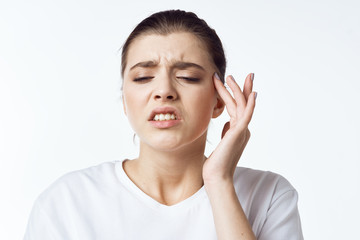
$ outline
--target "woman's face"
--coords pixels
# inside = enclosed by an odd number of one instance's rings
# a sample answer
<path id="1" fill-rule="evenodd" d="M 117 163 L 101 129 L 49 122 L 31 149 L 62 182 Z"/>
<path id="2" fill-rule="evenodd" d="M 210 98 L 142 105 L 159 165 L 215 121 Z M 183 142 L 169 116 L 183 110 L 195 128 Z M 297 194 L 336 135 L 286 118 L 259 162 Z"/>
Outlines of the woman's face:
<path id="1" fill-rule="evenodd" d="M 223 110 L 224 105 L 215 90 L 212 77 L 215 72 L 215 67 L 203 43 L 199 41 L 197 37 L 190 33 L 180 32 L 164 36 L 155 34 L 140 36 L 130 45 L 127 56 L 127 65 L 124 71 L 123 96 L 124 110 L 134 130 L 139 137 L 141 142 L 157 149 L 164 150 L 175 150 L 189 144 L 200 143 L 205 143 L 208 125 L 211 118 L 220 115 Z"/>

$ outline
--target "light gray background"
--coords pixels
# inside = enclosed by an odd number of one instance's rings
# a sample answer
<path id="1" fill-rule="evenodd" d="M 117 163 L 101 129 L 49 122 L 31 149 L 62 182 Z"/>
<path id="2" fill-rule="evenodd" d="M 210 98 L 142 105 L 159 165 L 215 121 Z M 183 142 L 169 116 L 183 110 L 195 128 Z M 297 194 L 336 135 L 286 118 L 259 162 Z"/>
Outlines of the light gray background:
<path id="1" fill-rule="evenodd" d="M 360 9 L 358 1 L 197 1 L 191 0 L 173 1 L 86 1 L 68 0 L 60 1 L 0 1 L 0 227 L 0 239 L 22 239 L 30 211 L 36 197 L 50 184 L 64 173 L 109 161 L 136 156 L 137 146 L 132 140 L 133 133 L 122 111 L 119 68 L 120 56 L 118 50 L 134 26 L 141 20 L 156 11 L 177 8 L 193 11 L 215 28 L 223 42 L 228 60 L 227 74 L 232 74 L 241 85 L 247 73 L 255 72 L 255 89 L 258 93 L 256 110 L 250 128 L 252 136 L 239 165 L 276 172 L 286 176 L 299 192 L 299 206 L 305 239 L 353 239 L 358 236 L 360 208 L 360 126 L 359 104 L 360 80 Z M 222 126 L 227 117 L 225 113 L 218 119 L 211 122 L 207 152 L 211 152 L 219 141 Z"/>

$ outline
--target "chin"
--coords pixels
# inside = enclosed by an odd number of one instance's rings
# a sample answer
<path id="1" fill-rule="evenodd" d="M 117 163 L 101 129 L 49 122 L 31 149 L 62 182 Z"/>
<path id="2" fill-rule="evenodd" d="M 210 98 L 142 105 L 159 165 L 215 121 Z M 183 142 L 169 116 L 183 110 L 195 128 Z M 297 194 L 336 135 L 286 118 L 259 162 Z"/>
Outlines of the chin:
<path id="1" fill-rule="evenodd" d="M 156 150 L 164 152 L 170 152 L 175 151 L 180 149 L 185 145 L 183 144 L 178 143 L 172 142 L 174 143 L 168 142 L 164 143 L 164 142 L 157 144 L 153 142 L 150 144 L 148 144 L 150 147 Z"/>
<path id="2" fill-rule="evenodd" d="M 182 139 L 171 137 L 165 137 L 167 138 L 162 137 L 156 138 L 157 139 L 152 138 L 145 142 L 144 143 L 153 149 L 158 151 L 167 152 L 174 152 L 182 149 L 185 150 L 189 147 L 193 148 L 197 146 L 199 147 L 206 143 L 206 134 L 205 134 L 201 136 L 193 139 Z"/>

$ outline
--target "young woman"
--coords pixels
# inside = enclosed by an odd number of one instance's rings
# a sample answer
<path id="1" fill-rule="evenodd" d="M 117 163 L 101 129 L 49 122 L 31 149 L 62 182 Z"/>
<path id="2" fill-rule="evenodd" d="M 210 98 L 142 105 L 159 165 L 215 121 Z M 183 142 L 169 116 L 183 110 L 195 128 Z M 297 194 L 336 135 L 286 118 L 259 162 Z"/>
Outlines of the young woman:
<path id="1" fill-rule="evenodd" d="M 225 79 L 235 97 L 223 86 L 226 62 L 221 42 L 214 30 L 192 13 L 177 10 L 156 13 L 142 21 L 129 36 L 123 47 L 122 57 L 123 97 L 124 111 L 140 141 L 140 151 L 137 159 L 111 162 L 67 174 L 50 186 L 36 201 L 29 221 L 25 239 L 170 239 L 262 239 L 270 240 L 303 239 L 297 205 L 297 192 L 285 179 L 277 174 L 237 167 L 238 162 L 250 136 L 248 128 L 255 106 L 256 93 L 252 91 L 254 74 L 248 74 L 242 91 L 231 75 Z M 219 116 L 225 107 L 231 119 L 225 124 L 220 143 L 209 157 L 204 156 L 207 131 L 210 120 Z"/>

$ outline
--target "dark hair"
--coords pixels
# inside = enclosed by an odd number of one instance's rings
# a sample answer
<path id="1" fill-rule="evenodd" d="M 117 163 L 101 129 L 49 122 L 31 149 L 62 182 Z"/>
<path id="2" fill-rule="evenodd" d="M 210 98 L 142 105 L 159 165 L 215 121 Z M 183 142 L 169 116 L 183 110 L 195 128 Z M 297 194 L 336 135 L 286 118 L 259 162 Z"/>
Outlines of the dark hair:
<path id="1" fill-rule="evenodd" d="M 210 28 L 206 22 L 193 13 L 180 10 L 169 10 L 165 11 L 159 12 L 153 14 L 139 23 L 131 33 L 122 47 L 121 72 L 122 78 L 127 62 L 127 53 L 132 42 L 139 36 L 147 34 L 152 34 L 167 35 L 176 32 L 187 32 L 192 33 L 197 37 L 205 44 L 210 55 L 217 69 L 217 72 L 222 82 L 224 82 L 224 78 L 226 66 L 226 60 L 222 44 L 214 29 Z"/>

